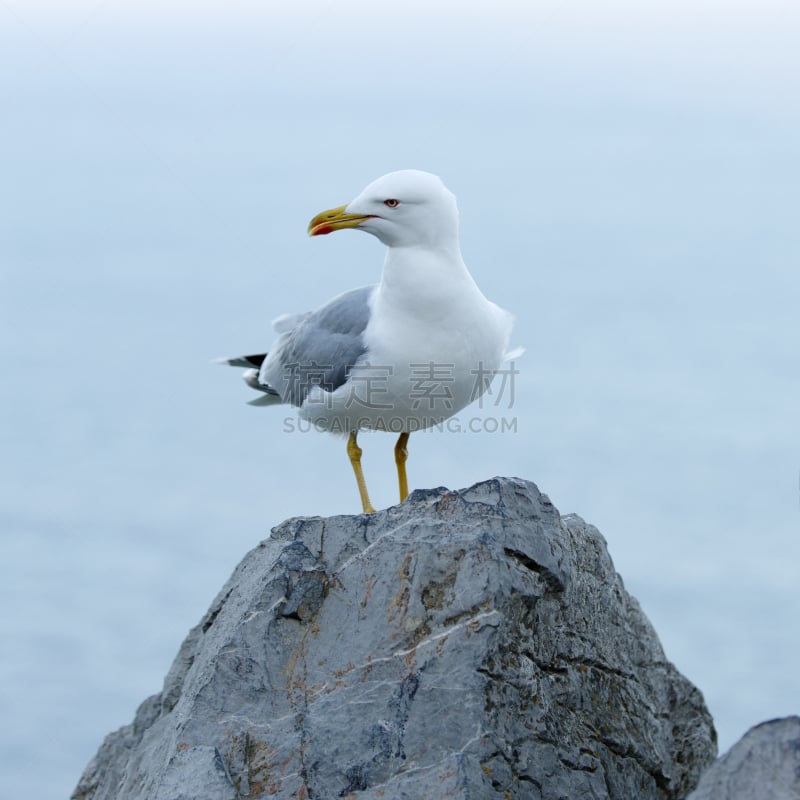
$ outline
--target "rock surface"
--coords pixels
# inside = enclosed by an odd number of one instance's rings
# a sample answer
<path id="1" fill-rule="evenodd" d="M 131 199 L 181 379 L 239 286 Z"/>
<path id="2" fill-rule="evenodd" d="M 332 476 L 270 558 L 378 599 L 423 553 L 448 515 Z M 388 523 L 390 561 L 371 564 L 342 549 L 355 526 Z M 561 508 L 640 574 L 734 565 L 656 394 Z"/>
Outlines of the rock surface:
<path id="1" fill-rule="evenodd" d="M 533 484 L 515 479 L 494 479 L 456 493 L 443 489 L 415 492 L 403 504 L 372 515 L 289 519 L 246 556 L 180 650 L 161 693 L 143 702 L 133 723 L 108 736 L 72 794 L 73 800 L 231 800 L 235 798 L 428 800 L 432 798 L 546 800 L 561 798 L 684 799 L 716 754 L 716 734 L 700 693 L 666 659 L 653 629 L 616 574 L 601 533 L 575 516 L 562 517 Z"/>
<path id="2" fill-rule="evenodd" d="M 690 796 L 689 800 L 800 800 L 800 717 L 792 716 L 766 722 L 754 727 L 708 770 L 704 773 L 697 788 Z"/>

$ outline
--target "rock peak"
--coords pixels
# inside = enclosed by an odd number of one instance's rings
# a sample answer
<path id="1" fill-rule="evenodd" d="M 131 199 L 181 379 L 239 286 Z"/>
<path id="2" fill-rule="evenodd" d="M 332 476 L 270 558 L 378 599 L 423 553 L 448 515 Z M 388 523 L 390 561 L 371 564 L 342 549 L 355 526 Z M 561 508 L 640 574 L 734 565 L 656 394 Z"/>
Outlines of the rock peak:
<path id="1" fill-rule="evenodd" d="M 716 734 L 701 695 L 666 659 L 654 630 L 616 573 L 601 534 L 577 516 L 562 516 L 532 482 L 497 477 L 461 491 L 417 490 L 402 504 L 371 515 L 289 519 L 246 556 L 182 646 L 160 693 L 143 702 L 133 723 L 108 736 L 81 779 L 72 800 L 233 800 L 237 798 L 426 798 L 435 797 L 516 799 L 569 797 L 680 800 L 692 790 L 716 753 Z"/>

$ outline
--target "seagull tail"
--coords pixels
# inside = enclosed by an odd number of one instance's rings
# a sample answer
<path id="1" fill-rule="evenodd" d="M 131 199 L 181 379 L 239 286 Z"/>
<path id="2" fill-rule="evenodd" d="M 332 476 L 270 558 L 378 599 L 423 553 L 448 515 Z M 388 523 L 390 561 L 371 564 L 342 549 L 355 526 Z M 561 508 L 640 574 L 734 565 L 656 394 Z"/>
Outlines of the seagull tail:
<path id="1" fill-rule="evenodd" d="M 246 402 L 248 405 L 255 406 L 269 406 L 274 404 L 278 404 L 282 402 L 280 396 L 275 393 L 265 393 L 254 399 Z"/>
<path id="2" fill-rule="evenodd" d="M 277 391 L 267 383 L 262 383 L 259 379 L 259 369 L 252 368 L 247 370 L 242 374 L 242 378 L 249 387 L 264 394 L 248 403 L 252 405 L 269 405 L 282 402 L 282 399 Z"/>
<path id="3" fill-rule="evenodd" d="M 281 403 L 282 399 L 278 391 L 266 383 L 262 383 L 259 379 L 260 368 L 268 354 L 264 353 L 237 357 L 213 359 L 212 363 L 246 368 L 241 377 L 249 387 L 261 393 L 259 397 L 248 402 L 249 405 L 262 406 Z"/>

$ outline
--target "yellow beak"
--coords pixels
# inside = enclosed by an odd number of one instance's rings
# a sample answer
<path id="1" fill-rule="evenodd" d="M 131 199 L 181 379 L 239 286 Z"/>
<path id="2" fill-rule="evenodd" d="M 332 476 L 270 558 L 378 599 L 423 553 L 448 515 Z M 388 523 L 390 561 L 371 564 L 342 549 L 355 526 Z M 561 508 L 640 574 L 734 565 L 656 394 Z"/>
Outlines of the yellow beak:
<path id="1" fill-rule="evenodd" d="M 308 229 L 309 236 L 325 235 L 340 229 L 359 227 L 358 226 L 367 219 L 372 218 L 373 215 L 350 214 L 345 213 L 346 206 L 342 206 L 324 211 L 314 217 L 309 224 Z"/>

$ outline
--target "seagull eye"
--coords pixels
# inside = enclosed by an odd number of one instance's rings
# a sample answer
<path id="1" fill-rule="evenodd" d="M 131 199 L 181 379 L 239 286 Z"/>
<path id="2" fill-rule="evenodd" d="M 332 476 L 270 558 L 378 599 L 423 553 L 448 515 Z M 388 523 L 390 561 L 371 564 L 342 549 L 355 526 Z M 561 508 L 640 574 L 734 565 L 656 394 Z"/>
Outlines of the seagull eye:
<path id="1" fill-rule="evenodd" d="M 390 208 L 395 208 L 400 205 L 400 201 L 396 199 L 387 199 L 383 201 L 385 206 L 389 207 Z"/>

